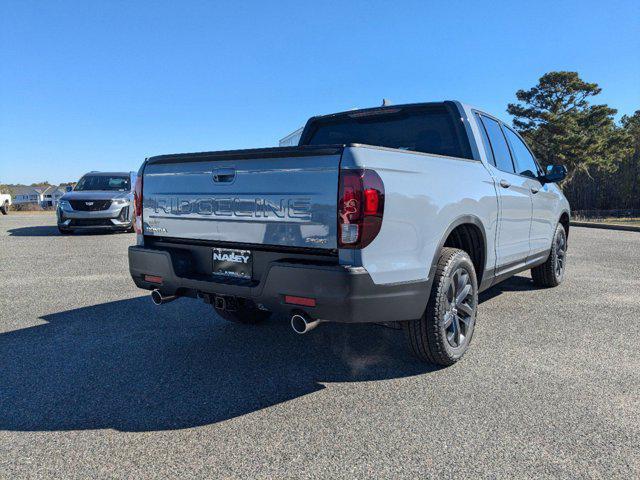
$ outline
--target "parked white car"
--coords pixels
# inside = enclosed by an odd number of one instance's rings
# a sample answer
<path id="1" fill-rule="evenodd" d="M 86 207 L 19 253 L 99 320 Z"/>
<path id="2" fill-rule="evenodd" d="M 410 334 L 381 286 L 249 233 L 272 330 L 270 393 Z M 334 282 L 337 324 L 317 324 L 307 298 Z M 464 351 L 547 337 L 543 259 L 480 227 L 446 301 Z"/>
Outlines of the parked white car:
<path id="1" fill-rule="evenodd" d="M 0 192 L 0 211 L 3 215 L 7 215 L 9 210 L 9 207 L 12 203 L 11 196 L 7 194 L 1 194 Z"/>

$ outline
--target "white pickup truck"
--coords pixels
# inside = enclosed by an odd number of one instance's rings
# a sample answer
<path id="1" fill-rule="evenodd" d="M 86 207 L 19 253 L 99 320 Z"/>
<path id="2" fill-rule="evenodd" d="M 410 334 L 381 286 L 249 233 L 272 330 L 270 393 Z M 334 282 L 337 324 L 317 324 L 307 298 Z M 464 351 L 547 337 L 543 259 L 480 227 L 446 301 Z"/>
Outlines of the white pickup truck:
<path id="1" fill-rule="evenodd" d="M 4 194 L 0 193 L 0 211 L 3 215 L 7 215 L 9 210 L 9 208 L 12 203 L 11 196 L 8 194 Z"/>
<path id="2" fill-rule="evenodd" d="M 296 147 L 165 155 L 148 158 L 140 168 L 135 193 L 137 244 L 129 249 L 130 273 L 138 287 L 151 290 L 154 303 L 161 304 L 179 297 L 201 298 L 226 319 L 249 324 L 264 319 L 274 312 L 287 315 L 295 332 L 304 334 L 322 322 L 400 322 L 405 328 L 411 350 L 422 360 L 447 366 L 460 359 L 467 349 L 474 330 L 479 292 L 523 270 L 531 269 L 534 283 L 547 287 L 556 286 L 564 279 L 570 208 L 556 183 L 566 176 L 566 168 L 555 165 L 543 171 L 520 136 L 496 117 L 453 100 L 358 110 L 310 118 Z"/>

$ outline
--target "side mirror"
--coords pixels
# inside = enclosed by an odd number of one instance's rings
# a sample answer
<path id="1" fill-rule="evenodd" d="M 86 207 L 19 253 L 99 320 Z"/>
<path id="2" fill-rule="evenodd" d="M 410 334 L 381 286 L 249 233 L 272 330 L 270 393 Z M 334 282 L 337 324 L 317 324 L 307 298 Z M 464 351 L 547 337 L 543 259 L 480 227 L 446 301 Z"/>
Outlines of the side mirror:
<path id="1" fill-rule="evenodd" d="M 567 175 L 567 168 L 563 165 L 551 165 L 547 167 L 545 176 L 544 174 L 541 179 L 542 183 L 557 183 L 565 179 Z"/>

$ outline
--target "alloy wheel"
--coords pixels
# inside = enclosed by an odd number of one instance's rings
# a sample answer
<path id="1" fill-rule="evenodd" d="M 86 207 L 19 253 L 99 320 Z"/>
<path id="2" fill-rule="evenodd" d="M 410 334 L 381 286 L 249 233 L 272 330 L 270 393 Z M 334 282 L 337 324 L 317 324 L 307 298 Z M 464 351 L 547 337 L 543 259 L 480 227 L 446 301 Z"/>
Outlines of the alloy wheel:
<path id="1" fill-rule="evenodd" d="M 443 325 L 448 343 L 455 348 L 459 348 L 467 342 L 472 328 L 475 317 L 475 297 L 469 273 L 463 268 L 458 268 L 453 274 L 446 295 L 445 313 L 443 319 Z"/>
<path id="2" fill-rule="evenodd" d="M 567 245 L 565 233 L 561 232 L 560 231 L 556 238 L 556 255 L 554 269 L 555 274 L 557 279 L 561 279 L 563 275 L 564 271 Z"/>

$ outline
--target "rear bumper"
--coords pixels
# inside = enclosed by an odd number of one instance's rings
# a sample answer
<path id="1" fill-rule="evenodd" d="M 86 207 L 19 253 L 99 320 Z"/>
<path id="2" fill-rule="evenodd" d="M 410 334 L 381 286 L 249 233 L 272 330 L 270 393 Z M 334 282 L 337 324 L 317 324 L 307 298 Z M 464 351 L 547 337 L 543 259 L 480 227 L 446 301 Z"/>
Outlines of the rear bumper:
<path id="1" fill-rule="evenodd" d="M 337 265 L 316 265 L 308 263 L 291 263 L 284 261 L 274 261 L 269 264 L 260 282 L 251 283 L 222 278 L 218 280 L 214 276 L 194 278 L 179 277 L 175 274 L 170 252 L 133 246 L 129 250 L 129 263 L 131 276 L 138 287 L 149 290 L 158 289 L 165 295 L 204 297 L 211 295 L 225 295 L 249 299 L 274 312 L 286 314 L 302 310 L 315 319 L 339 322 L 357 323 L 397 321 L 419 318 L 425 309 L 428 296 L 427 282 L 416 282 L 399 285 L 375 285 L 366 269 Z M 315 298 L 316 307 L 302 307 L 284 303 L 284 295 Z M 160 276 L 163 280 L 161 285 L 144 281 L 144 275 Z"/>

